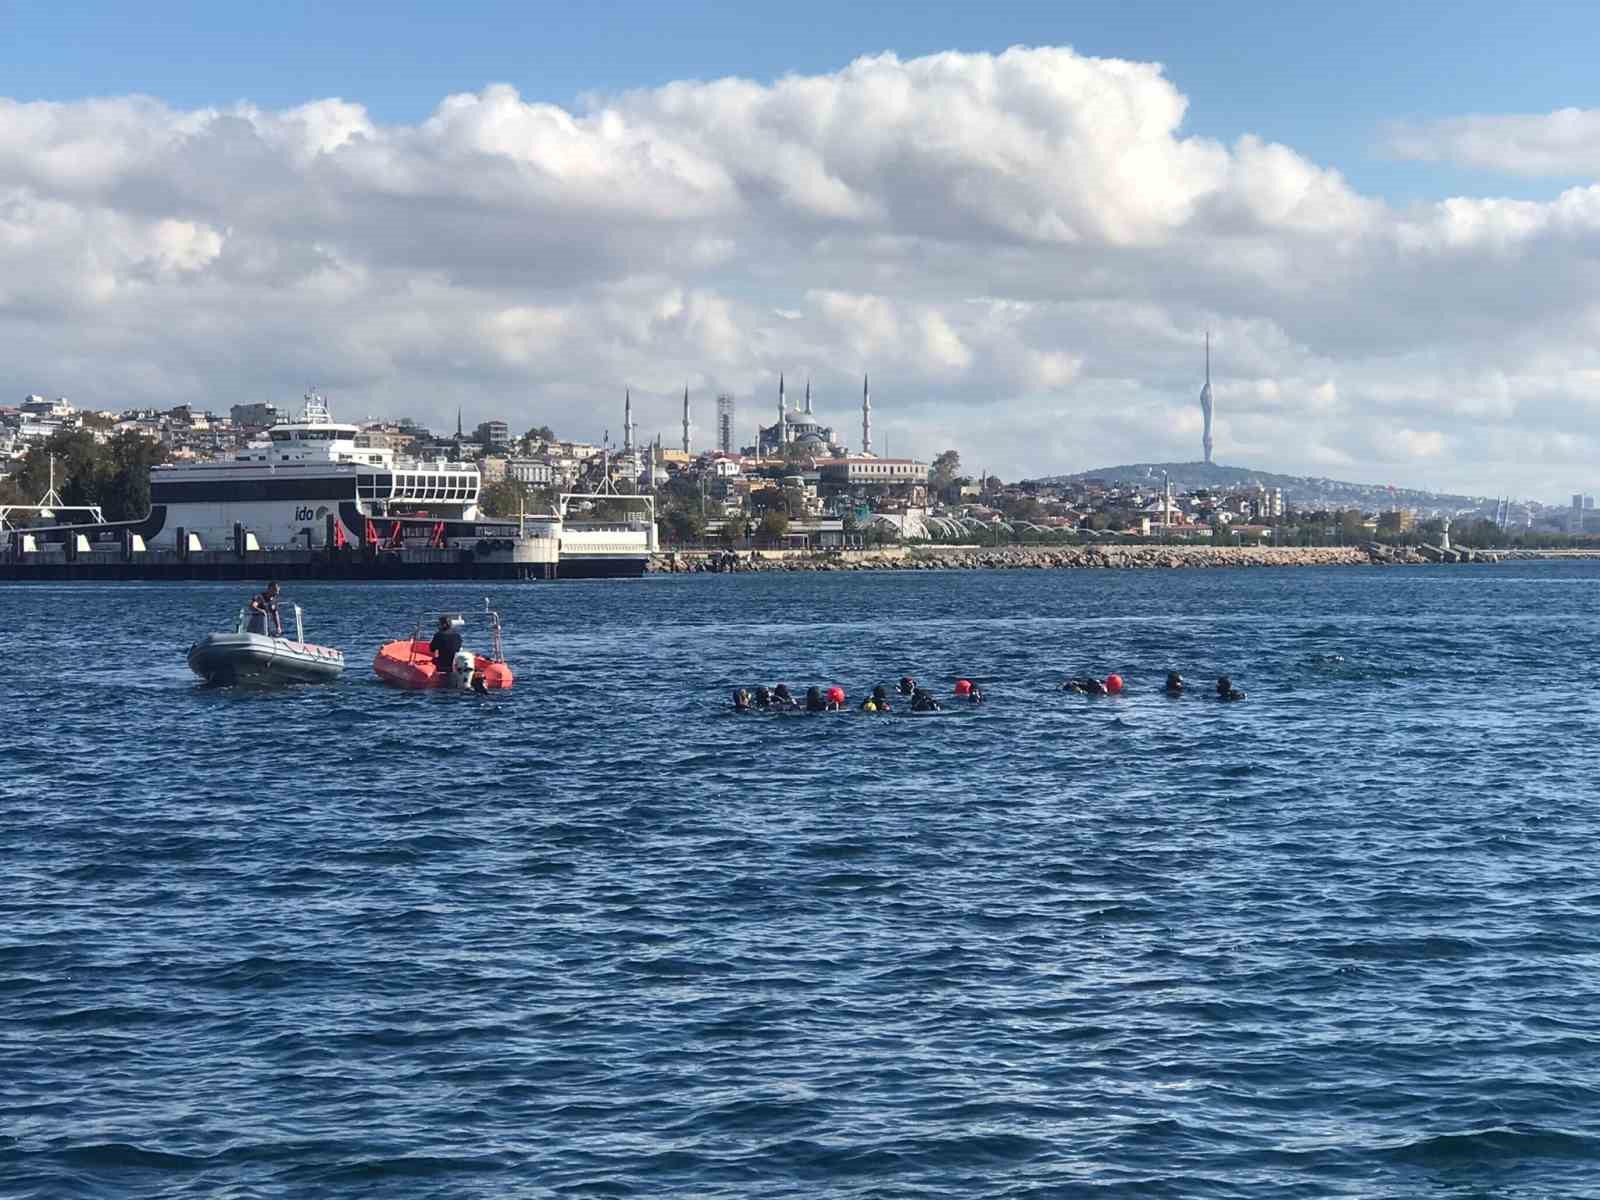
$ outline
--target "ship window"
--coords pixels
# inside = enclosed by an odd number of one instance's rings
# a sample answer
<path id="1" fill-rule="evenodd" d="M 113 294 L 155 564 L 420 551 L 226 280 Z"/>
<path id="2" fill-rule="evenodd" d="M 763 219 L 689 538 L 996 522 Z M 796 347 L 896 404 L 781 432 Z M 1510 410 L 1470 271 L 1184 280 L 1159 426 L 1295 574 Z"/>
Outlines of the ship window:
<path id="1" fill-rule="evenodd" d="M 272 432 L 270 435 L 272 441 L 277 442 L 283 442 L 289 440 L 290 435 L 286 432 Z"/>

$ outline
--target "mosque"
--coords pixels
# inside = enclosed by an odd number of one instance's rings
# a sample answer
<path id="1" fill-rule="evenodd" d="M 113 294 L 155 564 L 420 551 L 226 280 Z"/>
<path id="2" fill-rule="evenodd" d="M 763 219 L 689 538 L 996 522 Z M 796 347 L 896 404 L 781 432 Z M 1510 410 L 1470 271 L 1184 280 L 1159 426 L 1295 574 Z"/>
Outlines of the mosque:
<path id="1" fill-rule="evenodd" d="M 802 407 L 791 408 L 786 398 L 784 378 L 780 373 L 777 421 L 771 426 L 758 427 L 758 457 L 778 457 L 788 453 L 791 446 L 799 454 L 816 458 L 841 458 L 847 456 L 848 449 L 836 435 L 833 427 L 822 423 L 814 413 L 809 380 L 806 385 Z M 864 376 L 862 410 L 863 455 L 871 456 L 871 409 L 868 382 Z"/>

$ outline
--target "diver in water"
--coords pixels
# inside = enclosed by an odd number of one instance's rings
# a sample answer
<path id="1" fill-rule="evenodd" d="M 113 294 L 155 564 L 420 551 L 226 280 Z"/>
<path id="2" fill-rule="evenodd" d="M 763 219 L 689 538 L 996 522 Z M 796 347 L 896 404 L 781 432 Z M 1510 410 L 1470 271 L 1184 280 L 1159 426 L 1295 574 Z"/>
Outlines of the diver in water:
<path id="1" fill-rule="evenodd" d="M 934 696 L 925 689 L 919 687 L 914 689 L 911 702 L 911 711 L 916 712 L 933 712 L 942 711 L 942 707 Z"/>
<path id="2" fill-rule="evenodd" d="M 805 710 L 809 713 L 819 713 L 827 711 L 827 705 L 818 686 L 808 687 L 805 700 Z"/>
<path id="3" fill-rule="evenodd" d="M 975 682 L 971 687 L 966 697 L 969 702 L 973 704 L 981 704 L 985 702 L 986 698 L 981 688 Z"/>
<path id="4" fill-rule="evenodd" d="M 1226 676 L 1218 677 L 1216 685 L 1216 695 L 1218 700 L 1225 701 L 1243 701 L 1246 697 L 1246 693 L 1235 688 L 1230 678 Z"/>
<path id="5" fill-rule="evenodd" d="M 751 711 L 751 700 L 750 693 L 744 688 L 734 689 L 733 696 L 733 707 L 735 712 L 744 713 Z"/>
<path id="6" fill-rule="evenodd" d="M 1062 685 L 1062 690 L 1074 693 L 1095 696 L 1104 696 L 1108 694 L 1106 686 L 1101 680 L 1093 677 L 1075 677 Z"/>
<path id="7" fill-rule="evenodd" d="M 487 695 L 488 689 L 484 672 L 474 671 L 470 687 L 473 692 L 480 695 Z"/>
<path id="8" fill-rule="evenodd" d="M 892 710 L 887 690 L 882 684 L 874 686 L 870 695 L 865 698 L 860 707 L 862 711 L 877 713 L 888 713 Z"/>
<path id="9" fill-rule="evenodd" d="M 919 690 L 913 678 L 909 676 L 905 676 L 899 681 L 898 690 L 901 695 L 907 697 L 911 697 Z"/>
<path id="10" fill-rule="evenodd" d="M 756 708 L 762 710 L 770 710 L 772 702 L 771 694 L 767 686 L 761 685 L 754 690 L 753 701 Z"/>
<path id="11" fill-rule="evenodd" d="M 1169 671 L 1163 690 L 1166 695 L 1175 697 L 1184 694 L 1185 684 L 1180 674 L 1175 671 Z"/>
<path id="12" fill-rule="evenodd" d="M 786 685 L 780 683 L 771 691 L 771 703 L 773 708 L 782 709 L 794 709 L 798 707 L 798 703 L 795 699 Z"/>

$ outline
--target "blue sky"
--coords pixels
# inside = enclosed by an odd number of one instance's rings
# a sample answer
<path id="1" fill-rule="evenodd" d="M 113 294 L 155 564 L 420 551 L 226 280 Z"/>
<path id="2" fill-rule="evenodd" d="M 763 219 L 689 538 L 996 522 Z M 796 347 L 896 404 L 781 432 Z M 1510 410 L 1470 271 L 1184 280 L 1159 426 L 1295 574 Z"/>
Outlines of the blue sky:
<path id="1" fill-rule="evenodd" d="M 1080 53 L 1160 62 L 1191 102 L 1187 131 L 1228 141 L 1248 132 L 1288 144 L 1322 164 L 1338 168 L 1360 190 L 1402 202 L 1463 192 L 1542 197 L 1575 180 L 1528 181 L 1394 162 L 1380 147 L 1385 123 L 1479 113 L 1535 112 L 1600 105 L 1600 18 L 1593 5 L 1559 0 L 1529 6 L 1474 0 L 1445 5 L 1348 0 L 1344 3 L 1175 3 L 1168 0 L 938 4 L 883 0 L 869 4 L 816 0 L 791 5 L 600 0 L 582 4 L 470 3 L 110 4 L 0 1 L 0 91 L 17 99 L 68 99 L 146 92 L 183 108 L 227 104 L 242 98 L 273 108 L 336 95 L 359 101 L 380 121 L 412 122 L 427 115 L 443 95 L 508 81 L 526 97 L 572 106 L 582 94 L 733 75 L 769 80 L 785 74 L 833 72 L 858 55 L 890 50 L 908 58 L 947 49 L 997 51 L 1016 44 L 1074 46 Z"/>

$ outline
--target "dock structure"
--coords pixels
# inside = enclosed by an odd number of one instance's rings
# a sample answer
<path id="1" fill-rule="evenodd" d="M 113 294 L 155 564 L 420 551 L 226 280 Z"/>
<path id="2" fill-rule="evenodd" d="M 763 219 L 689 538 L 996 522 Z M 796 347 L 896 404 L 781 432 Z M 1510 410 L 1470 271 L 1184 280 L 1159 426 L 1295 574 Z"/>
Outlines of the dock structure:
<path id="1" fill-rule="evenodd" d="M 335 546 L 260 548 L 250 532 L 237 528 L 226 549 L 206 549 L 195 535 L 180 530 L 176 545 L 148 549 L 140 536 L 125 527 L 96 536 L 90 527 L 76 527 L 49 539 L 23 528 L 9 531 L 0 554 L 0 582 L 106 581 L 237 581 L 273 577 L 286 580 L 415 580 L 438 579 L 533 580 L 561 578 L 559 537 L 551 535 L 478 539 L 463 546 L 387 544 L 363 540 Z"/>

